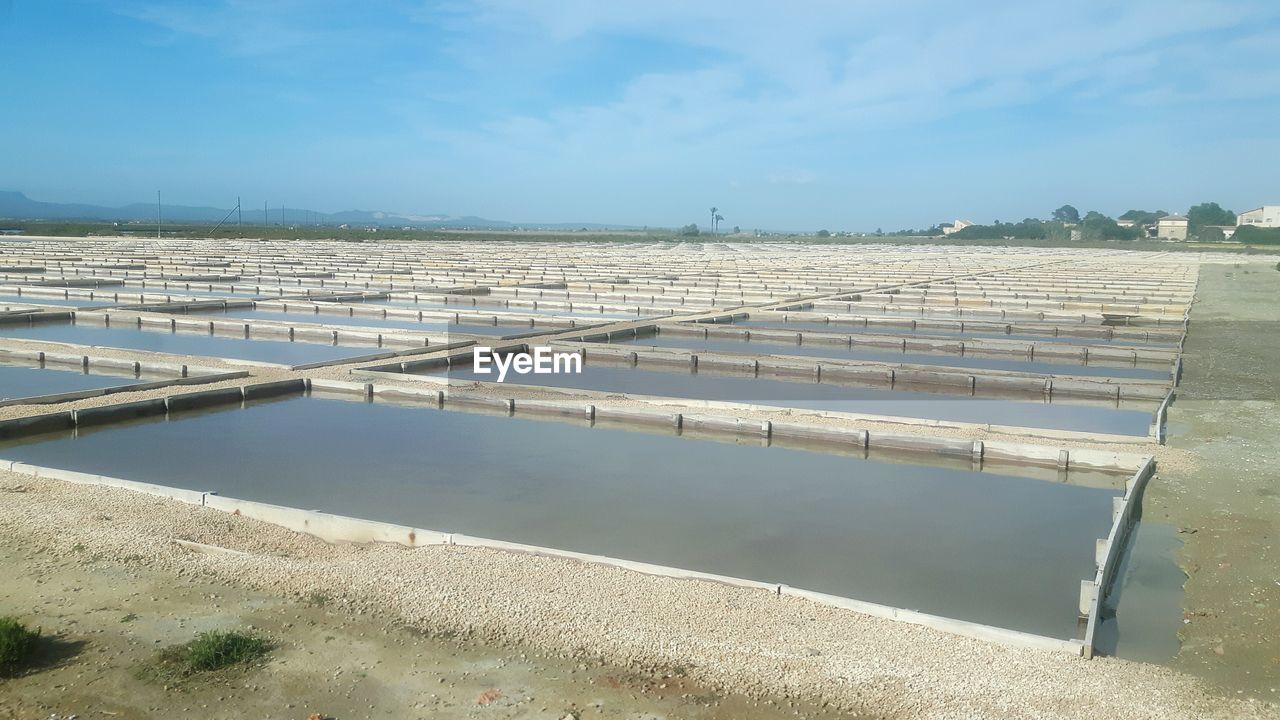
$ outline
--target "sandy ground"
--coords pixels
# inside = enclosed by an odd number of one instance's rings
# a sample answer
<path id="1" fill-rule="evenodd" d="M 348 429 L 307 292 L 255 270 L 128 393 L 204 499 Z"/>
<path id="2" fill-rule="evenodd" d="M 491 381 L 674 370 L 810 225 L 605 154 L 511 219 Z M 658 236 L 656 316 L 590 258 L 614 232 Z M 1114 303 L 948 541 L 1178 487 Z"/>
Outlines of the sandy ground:
<path id="1" fill-rule="evenodd" d="M 177 576 L 128 558 L 124 563 L 82 545 L 54 550 L 7 535 L 0 540 L 0 573 L 15 580 L 0 591 L 3 608 L 46 630 L 36 671 L 0 682 L 0 718 L 120 718 L 171 717 L 181 713 L 203 718 L 305 718 L 313 712 L 332 718 L 602 718 L 651 719 L 677 717 L 711 720 L 760 719 L 787 716 L 836 719 L 854 717 L 834 709 L 727 695 L 699 687 L 677 672 L 611 668 L 598 663 L 496 651 L 461 638 L 433 637 L 378 613 L 352 613 L 323 594 L 299 598 L 248 590 L 191 572 Z M 152 660 L 158 648 L 186 641 L 199 631 L 247 628 L 269 638 L 277 645 L 262 668 L 224 672 L 170 686 L 136 677 L 136 670 Z"/>
<path id="2" fill-rule="evenodd" d="M 1200 286 L 1185 349 L 1184 374 L 1177 401 L 1170 408 L 1171 447 L 1195 453 L 1201 459 L 1195 471 L 1162 467 L 1159 482 L 1152 483 L 1144 501 L 1144 515 L 1179 526 L 1183 544 L 1178 561 L 1187 574 L 1184 603 L 1183 647 L 1173 666 L 1202 677 L 1225 691 L 1280 700 L 1280 358 L 1280 274 L 1271 262 L 1238 265 L 1222 264 L 1202 267 Z"/>
<path id="3" fill-rule="evenodd" d="M 338 623 L 375 612 L 379 622 L 408 626 L 428 635 L 480 643 L 491 658 L 504 661 L 541 653 L 601 666 L 602 673 L 683 674 L 692 684 L 785 704 L 801 698 L 817 707 L 880 718 L 1280 718 L 1280 706 L 1212 694 L 1195 678 L 1165 668 L 1113 659 L 1085 660 L 1064 655 L 1005 648 L 758 591 L 649 576 L 565 560 L 462 547 L 338 546 L 244 518 L 117 489 L 73 485 L 4 472 L 0 476 L 0 532 L 19 571 L 38 581 L 41 572 L 67 572 L 68 564 L 81 564 L 78 578 L 60 586 L 41 583 L 48 595 L 19 592 L 8 582 L 1 596 L 5 610 L 68 633 L 68 642 L 98 642 L 103 633 L 80 634 L 54 606 L 84 592 L 84 608 L 104 607 L 99 621 L 114 620 L 117 612 L 147 610 L 151 591 L 121 595 L 121 591 L 158 581 L 164 598 L 191 592 L 192 583 L 227 587 L 210 593 L 259 600 L 193 612 L 189 628 L 161 622 L 145 632 L 176 641 L 200 624 L 247 619 L 281 606 L 273 598 L 304 598 L 318 592 L 328 596 Z M 88 667 L 71 676 L 39 675 L 0 686 L 0 707 L 29 702 L 22 683 L 56 683 L 37 696 L 50 705 L 76 682 L 89 680 Z M 326 688 L 281 677 L 271 687 L 302 709 L 315 699 L 338 701 Z M 422 696 L 393 691 L 369 696 L 372 710 L 410 718 Z M 175 538 L 215 544 L 249 553 L 234 555 L 193 553 L 171 542 Z M 334 672 L 331 664 L 304 668 L 304 678 Z M 290 647 L 316 646 L 286 633 Z M 532 710 L 510 717 L 557 717 Z M 151 701 L 176 708 L 176 695 Z M 679 708 L 667 717 L 702 717 Z M 149 693 L 126 696 L 145 705 Z M 15 717 L 35 717 L 26 705 Z M 84 710 L 74 704 L 62 713 Z"/>

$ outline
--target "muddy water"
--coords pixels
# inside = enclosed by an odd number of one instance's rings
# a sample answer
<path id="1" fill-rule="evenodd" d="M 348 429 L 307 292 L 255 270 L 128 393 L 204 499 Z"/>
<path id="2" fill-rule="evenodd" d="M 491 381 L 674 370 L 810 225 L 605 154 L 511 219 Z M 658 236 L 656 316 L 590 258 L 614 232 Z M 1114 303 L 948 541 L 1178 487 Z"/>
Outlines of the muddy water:
<path id="1" fill-rule="evenodd" d="M 970 396 L 846 386 L 794 378 L 790 381 L 714 374 L 705 371 L 693 373 L 683 369 L 651 370 L 586 362 L 581 374 L 508 374 L 505 382 L 522 384 L 756 404 L 798 408 L 1055 429 L 1147 436 L 1156 404 L 1135 404 L 1122 407 L 1079 405 L 983 398 Z M 467 382 L 496 380 L 496 374 L 479 374 L 463 365 L 445 373 L 450 379 Z M 419 374 L 438 374 L 439 370 L 422 370 Z"/>
<path id="2" fill-rule="evenodd" d="M 1094 539 L 1108 533 L 1112 490 L 927 466 L 890 464 L 811 451 L 740 445 L 566 423 L 332 399 L 296 398 L 219 411 L 188 414 L 79 432 L 50 434 L 0 444 L 0 458 L 208 491 L 235 497 L 774 582 L 1064 638 L 1074 636 L 1079 582 L 1092 575 Z"/>
<path id="3" fill-rule="evenodd" d="M 337 346 L 272 339 L 245 339 L 152 329 L 142 330 L 133 325 L 107 327 L 99 325 L 63 323 L 48 323 L 32 325 L 0 325 L 0 337 L 68 343 L 157 352 L 277 363 L 293 365 L 363 355 L 373 351 L 369 348 Z"/>
<path id="4" fill-rule="evenodd" d="M 134 384 L 147 380 L 131 375 L 115 375 L 89 374 L 76 367 L 51 365 L 46 368 L 0 362 L 0 400 L 28 397 L 50 394 Z"/>
<path id="5" fill-rule="evenodd" d="M 1159 366 L 1109 365 L 1074 363 L 1065 359 L 1042 361 L 940 354 L 916 353 L 822 343 L 768 342 L 757 339 L 705 338 L 660 333 L 627 340 L 617 339 L 610 342 L 617 344 L 669 347 L 711 352 L 790 355 L 879 362 L 901 363 L 1059 375 L 1151 379 L 1169 379 L 1172 374 L 1169 363 Z"/>

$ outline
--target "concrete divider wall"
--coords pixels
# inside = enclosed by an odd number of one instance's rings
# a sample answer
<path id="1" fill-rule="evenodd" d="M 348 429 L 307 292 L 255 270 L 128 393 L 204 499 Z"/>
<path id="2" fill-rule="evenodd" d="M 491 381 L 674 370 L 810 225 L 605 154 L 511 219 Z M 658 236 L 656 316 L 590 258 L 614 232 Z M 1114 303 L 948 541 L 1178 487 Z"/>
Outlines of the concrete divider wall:
<path id="1" fill-rule="evenodd" d="M 1140 439 L 1129 435 L 1076 431 L 982 423 L 946 421 L 909 417 L 783 407 L 751 403 L 709 400 L 545 386 L 536 386 L 507 382 L 501 384 L 482 381 L 467 381 L 466 386 L 500 388 L 518 393 L 547 394 L 586 399 L 607 404 L 610 399 L 618 397 L 655 406 L 681 406 L 687 408 L 714 409 L 732 412 L 746 410 L 771 413 L 787 412 L 800 417 L 814 417 L 893 424 L 908 427 L 944 428 L 1037 438 L 1052 442 L 1061 440 L 1082 442 L 1130 444 Z M 354 369 L 350 372 L 356 377 L 393 383 L 429 385 L 440 389 L 451 388 L 456 390 L 460 384 L 445 375 L 406 375 L 394 370 L 390 372 L 373 369 Z"/>
<path id="2" fill-rule="evenodd" d="M 481 410 L 499 414 L 552 416 L 630 422 L 643 426 L 675 428 L 679 415 L 681 431 L 734 432 L 741 436 L 781 441 L 791 440 L 828 442 L 843 446 L 856 446 L 873 451 L 917 453 L 916 461 L 925 461 L 927 455 L 974 457 L 975 441 L 806 424 L 746 419 L 729 415 L 712 415 L 696 412 L 612 407 L 607 394 L 588 402 L 569 400 L 528 399 L 477 394 L 445 383 L 432 383 L 426 388 L 313 379 L 310 384 L 311 390 L 341 393 L 427 405 Z M 1083 448 L 1066 449 L 993 439 L 986 439 L 976 457 L 979 466 L 988 461 L 991 465 L 1047 467 L 1065 470 L 1069 468 L 1130 473 L 1142 466 L 1146 456 Z M 921 422 L 940 427 L 967 427 L 963 423 Z M 710 405 L 734 409 L 742 405 L 723 403 Z M 869 415 L 870 420 L 883 420 Z"/>
<path id="3" fill-rule="evenodd" d="M 1091 657 L 1096 650 L 1095 639 L 1098 624 L 1101 620 L 1101 608 L 1110 592 L 1121 561 L 1121 557 L 1128 542 L 1147 482 L 1155 474 L 1156 466 L 1153 458 L 1149 458 L 1126 485 L 1126 491 L 1122 497 L 1114 498 L 1113 522 L 1107 538 L 1099 540 L 1095 549 L 1096 571 L 1094 578 L 1081 582 L 1080 611 L 1086 621 L 1084 652 L 1086 657 Z"/>
<path id="4" fill-rule="evenodd" d="M 852 384 L 933 386 L 969 394 L 995 395 L 1014 394 L 1049 396 L 1068 401 L 1075 399 L 1110 400 L 1159 400 L 1165 397 L 1171 380 L 1152 381 L 1053 375 L 982 369 L 964 369 L 922 365 L 765 354 L 750 357 L 718 352 L 696 352 L 674 348 L 642 348 L 557 340 L 550 343 L 552 347 L 580 353 L 587 361 L 689 367 L 703 369 L 801 376 L 845 381 Z"/>

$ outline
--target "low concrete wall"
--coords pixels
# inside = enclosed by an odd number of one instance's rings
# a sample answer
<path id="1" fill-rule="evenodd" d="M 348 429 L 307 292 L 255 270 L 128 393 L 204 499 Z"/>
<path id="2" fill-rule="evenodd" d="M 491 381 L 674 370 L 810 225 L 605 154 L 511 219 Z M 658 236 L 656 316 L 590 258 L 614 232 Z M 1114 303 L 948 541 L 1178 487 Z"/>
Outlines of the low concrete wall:
<path id="1" fill-rule="evenodd" d="M 1045 440 L 1129 444 L 1143 441 L 1142 437 L 1114 434 L 935 420 L 920 418 L 816 410 L 737 402 L 701 400 L 686 398 L 542 386 L 534 386 L 508 382 L 501 383 L 468 381 L 467 385 L 524 394 L 547 394 L 578 398 L 584 402 L 607 403 L 610 397 L 617 397 L 657 406 L 672 406 L 740 412 L 746 410 L 771 413 L 787 412 L 797 417 L 818 417 L 844 420 L 893 424 L 909 427 L 930 427 L 1018 436 Z M 429 385 L 441 389 L 459 387 L 464 384 L 443 375 L 414 375 L 401 373 L 397 371 L 358 368 L 350 371 L 355 377 L 389 383 Z"/>
<path id="2" fill-rule="evenodd" d="M 248 376 L 248 371 L 233 371 L 180 364 L 154 362 L 128 361 L 89 355 L 66 354 L 27 350 L 0 348 L 0 359 L 33 364 L 37 369 L 53 365 L 62 365 L 82 371 L 111 370 L 130 372 L 139 375 L 146 373 L 175 376 L 169 379 L 33 396 L 11 398 L 0 401 L 0 406 L 27 404 L 51 404 L 127 392 L 138 392 L 178 385 L 189 385 L 219 382 Z"/>
<path id="3" fill-rule="evenodd" d="M 1138 510 L 1147 483 L 1154 474 L 1156 468 L 1154 459 L 1149 458 L 1126 485 L 1126 491 L 1122 497 L 1114 498 L 1113 523 L 1107 538 L 1098 540 L 1095 554 L 1097 567 L 1095 577 L 1091 580 L 1083 580 L 1081 584 L 1080 611 L 1086 622 L 1084 645 L 1085 657 L 1091 657 L 1095 652 L 1095 636 L 1098 624 L 1101 620 L 1101 608 L 1110 592 L 1125 548 L 1134 525 L 1134 515 Z"/>
<path id="4" fill-rule="evenodd" d="M 4 420 L 0 420 L 0 438 L 11 438 L 83 426 L 107 424 L 142 417 L 227 404 L 238 404 L 247 399 L 258 399 L 305 392 L 309 386 L 309 380 L 295 379 L 224 388 L 211 389 L 153 399 L 56 412 Z"/>
<path id="5" fill-rule="evenodd" d="M 1170 364 L 1178 353 L 1177 348 L 1134 346 L 1102 346 L 1065 343 L 977 338 L 952 338 L 905 336 L 901 334 L 841 333 L 837 327 L 827 331 L 805 329 L 789 330 L 704 324 L 697 326 L 687 324 L 672 323 L 659 326 L 659 334 L 740 340 L 828 345 L 856 348 L 860 347 L 931 354 L 953 354 L 996 357 L 1016 357 L 1075 360 L 1117 364 L 1122 366 L 1145 362 Z"/>
<path id="6" fill-rule="evenodd" d="M 1074 469 L 1131 473 L 1142 466 L 1147 456 L 1083 448 L 1058 448 L 997 439 L 978 441 L 903 434 L 793 422 L 763 421 L 733 416 L 621 407 L 609 402 L 610 394 L 600 393 L 589 402 L 569 400 L 535 400 L 471 392 L 438 380 L 425 387 L 312 379 L 310 389 L 406 402 L 489 411 L 502 414 L 568 417 L 598 421 L 615 420 L 648 427 L 663 427 L 688 432 L 702 431 L 759 438 L 762 442 L 816 441 L 873 452 L 908 454 L 917 462 L 925 462 L 927 456 L 965 457 L 975 461 L 979 470 L 987 463 L 991 468 L 1030 466 L 1064 471 Z M 928 425 L 944 427 L 968 427 L 939 421 L 923 421 Z M 720 403 L 727 409 L 740 409 L 742 404 Z M 884 422 L 879 416 L 865 416 L 870 420 Z"/>
<path id="7" fill-rule="evenodd" d="M 1160 401 L 1166 394 L 1172 380 L 1149 381 L 959 368 L 772 354 L 746 355 L 661 348 L 643 348 L 599 343 L 553 341 L 550 346 L 580 353 L 591 362 L 636 365 L 640 364 L 676 366 L 763 376 L 768 374 L 809 377 L 865 387 L 911 385 L 940 388 L 955 393 L 996 397 L 1019 395 L 1056 398 L 1068 401 L 1075 399 Z"/>

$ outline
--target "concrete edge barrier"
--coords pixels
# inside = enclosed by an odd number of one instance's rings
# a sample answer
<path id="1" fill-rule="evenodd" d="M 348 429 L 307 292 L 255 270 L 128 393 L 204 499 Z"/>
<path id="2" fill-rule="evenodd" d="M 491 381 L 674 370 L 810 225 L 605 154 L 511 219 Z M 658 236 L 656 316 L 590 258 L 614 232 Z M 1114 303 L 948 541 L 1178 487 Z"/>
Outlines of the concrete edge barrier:
<path id="1" fill-rule="evenodd" d="M 938 631 L 1007 646 L 1070 654 L 1081 657 L 1084 653 L 1084 643 L 1079 640 L 1066 640 L 935 615 L 795 588 L 781 585 L 780 594 L 804 598 L 814 602 L 900 622 L 927 627 Z"/>
<path id="2" fill-rule="evenodd" d="M 1091 360 L 1113 362 L 1119 364 L 1172 362 L 1179 349 L 1172 347 L 1129 346 L 1082 344 L 1014 339 L 965 338 L 953 339 L 899 334 L 843 333 L 836 329 L 829 331 L 804 328 L 795 330 L 751 327 L 707 325 L 700 333 L 682 328 L 673 334 L 701 334 L 705 337 L 726 337 L 742 340 L 760 340 L 776 343 L 816 344 L 898 350 L 919 353 L 1006 357 L 1010 355 L 1023 355 L 1055 359 L 1079 359 L 1086 356 Z"/>
<path id="3" fill-rule="evenodd" d="M 167 410 L 171 412 L 242 402 L 244 398 L 244 389 L 240 387 L 230 387 L 172 395 L 163 398 Z"/>
<path id="4" fill-rule="evenodd" d="M 1123 399 L 1140 400 L 1157 400 L 1163 397 L 1172 382 L 1172 369 L 1168 379 L 1151 380 L 1028 373 L 985 369 L 954 368 L 938 366 L 773 354 L 743 356 L 720 352 L 702 352 L 674 348 L 595 345 L 591 343 L 552 341 L 551 347 L 576 350 L 590 361 L 624 361 L 628 364 L 691 366 L 695 364 L 701 369 L 762 373 L 789 376 L 808 376 L 847 380 L 854 383 L 901 384 L 955 388 L 965 394 L 1012 393 L 1041 396 L 1048 394 L 1068 401 L 1074 398 L 1097 400 Z"/>
<path id="5" fill-rule="evenodd" d="M 449 333 L 430 331 L 417 332 L 403 329 L 384 330 L 376 327 L 360 328 L 344 325 L 328 326 L 304 322 L 300 324 L 271 320 L 237 319 L 229 320 L 223 317 L 186 316 L 177 314 L 154 313 L 115 309 L 91 316 L 82 314 L 86 322 L 107 326 L 123 322 L 142 327 L 149 325 L 168 326 L 171 330 L 232 338 L 274 337 L 287 336 L 299 342 L 313 342 L 317 344 L 350 344 L 356 346 L 378 346 L 382 343 L 402 345 L 408 348 L 417 348 L 447 340 Z"/>
<path id="6" fill-rule="evenodd" d="M 115 487 L 145 494 L 167 498 L 194 505 L 202 505 L 206 493 L 162 485 L 93 474 L 34 465 L 13 461 L 0 461 L 0 463 L 8 463 L 6 468 L 12 472 L 77 484 Z"/>
<path id="7" fill-rule="evenodd" d="M 245 385 L 240 388 L 243 400 L 259 399 L 292 394 L 300 394 L 306 391 L 309 384 L 306 379 L 290 379 Z"/>
<path id="8" fill-rule="evenodd" d="M 76 311 L 56 311 L 42 310 L 35 312 L 25 312 L 17 314 L 0 316 L 0 325 L 30 325 L 74 320 Z"/>
<path id="9" fill-rule="evenodd" d="M 113 423 L 135 418 L 156 415 L 164 415 L 167 411 L 167 404 L 165 398 L 150 399 L 88 408 L 83 408 L 71 411 L 75 427 L 83 427 Z"/>
<path id="10" fill-rule="evenodd" d="M 804 442 L 834 442 L 841 448 L 858 447 L 864 456 L 871 452 L 910 453 L 927 455 L 971 458 L 979 469 L 987 462 L 994 467 L 1032 466 L 1057 468 L 1064 471 L 1070 468 L 1130 473 L 1139 467 L 1146 456 L 1083 448 L 1065 450 L 1061 448 L 992 439 L 976 441 L 881 432 L 752 419 L 731 416 L 659 410 L 649 411 L 611 407 L 606 397 L 595 403 L 566 400 L 532 400 L 484 395 L 481 401 L 470 400 L 470 391 L 443 382 L 425 383 L 430 387 L 421 389 L 398 385 L 367 384 L 317 379 L 312 382 L 315 389 L 436 405 L 451 400 L 454 405 L 500 414 L 581 417 L 594 421 L 632 423 L 648 427 L 674 427 L 684 432 L 757 437 L 783 443 L 789 440 Z"/>
<path id="11" fill-rule="evenodd" d="M 1156 328 L 1150 329 L 1121 326 L 1102 326 L 1098 317 L 1098 324 L 1085 324 L 1078 315 L 1070 322 L 1020 322 L 1009 320 L 957 320 L 906 316 L 845 314 L 826 311 L 778 310 L 765 310 L 754 313 L 764 319 L 776 318 L 780 322 L 822 322 L 832 326 L 831 332 L 839 332 L 839 326 L 852 325 L 867 328 L 879 327 L 909 329 L 916 331 L 971 332 L 1040 335 L 1048 337 L 1091 338 L 1132 340 L 1140 346 L 1150 342 L 1163 342 L 1176 343 L 1181 334 L 1177 331 Z M 675 328 L 675 323 L 665 328 Z"/>
<path id="12" fill-rule="evenodd" d="M 378 542 L 393 543 L 413 547 L 448 544 L 450 535 L 446 533 L 383 522 L 360 519 L 313 510 L 309 510 L 221 496 L 213 493 L 207 493 L 202 500 L 205 507 L 253 519 L 311 535 L 330 543 L 363 543 Z"/>
<path id="13" fill-rule="evenodd" d="M 1101 609 L 1110 593 L 1126 545 L 1134 524 L 1133 517 L 1140 505 L 1147 482 L 1157 472 L 1154 457 L 1149 457 L 1143 465 L 1126 484 L 1126 491 L 1122 496 L 1113 498 L 1113 522 L 1107 538 L 1099 540 L 1095 549 L 1096 571 L 1093 580 L 1083 580 L 1081 586 L 1080 609 L 1086 620 L 1084 651 L 1086 657 L 1092 657 L 1096 650 L 1095 639 L 1098 625 L 1101 621 Z"/>
<path id="14" fill-rule="evenodd" d="M 1143 441 L 1147 437 L 1127 435 L 936 420 L 932 419 L 819 410 L 747 403 L 707 400 L 546 386 L 534 386 L 508 382 L 468 381 L 467 385 L 509 389 L 517 393 L 553 394 L 606 404 L 610 398 L 618 397 L 657 406 L 736 411 L 747 410 L 771 413 L 788 412 L 797 418 L 816 417 L 900 425 L 906 427 L 922 427 L 991 432 L 1040 440 L 1130 444 Z M 458 387 L 448 377 L 439 375 L 404 375 L 398 372 L 360 370 L 352 373 L 361 378 L 390 383 L 414 383 L 445 387 Z"/>
<path id="15" fill-rule="evenodd" d="M 74 427 L 74 416 L 70 410 L 8 419 L 0 421 L 0 438 L 12 438 L 52 431 L 65 430 Z"/>

